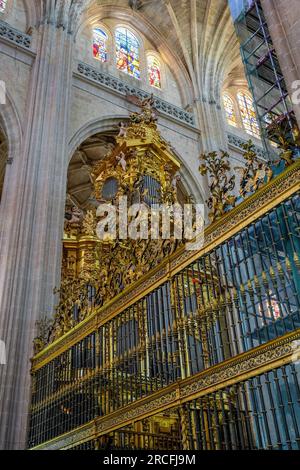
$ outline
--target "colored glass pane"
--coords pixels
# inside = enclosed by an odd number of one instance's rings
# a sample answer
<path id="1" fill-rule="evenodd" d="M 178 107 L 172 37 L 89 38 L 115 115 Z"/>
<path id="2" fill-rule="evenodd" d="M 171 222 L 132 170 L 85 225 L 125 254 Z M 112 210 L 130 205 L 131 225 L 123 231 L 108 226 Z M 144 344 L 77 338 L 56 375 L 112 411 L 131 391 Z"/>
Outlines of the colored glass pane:
<path id="1" fill-rule="evenodd" d="M 160 64 L 156 57 L 152 56 L 148 56 L 147 60 L 148 66 L 148 72 L 149 82 L 151 86 L 161 89 L 161 73 Z"/>
<path id="2" fill-rule="evenodd" d="M 139 44 L 137 38 L 129 31 L 125 28 L 118 28 L 116 31 L 116 64 L 118 69 L 131 76 L 135 78 L 140 79 L 140 69 L 139 48 Z"/>
<path id="3" fill-rule="evenodd" d="M 226 94 L 224 94 L 223 97 L 224 108 L 225 110 L 227 122 L 231 125 L 235 127 L 237 127 L 237 122 L 236 115 L 234 107 L 234 103 L 232 99 Z"/>
<path id="4" fill-rule="evenodd" d="M 241 92 L 237 94 L 239 105 L 242 120 L 244 128 L 245 128 L 246 132 L 259 138 L 260 137 L 260 133 L 252 98 L 246 93 Z"/>
<path id="5" fill-rule="evenodd" d="M 101 61 L 102 62 L 106 62 L 107 60 L 107 43 L 108 37 L 106 33 L 101 29 L 100 28 L 96 28 L 93 32 L 93 54 L 94 58 Z"/>

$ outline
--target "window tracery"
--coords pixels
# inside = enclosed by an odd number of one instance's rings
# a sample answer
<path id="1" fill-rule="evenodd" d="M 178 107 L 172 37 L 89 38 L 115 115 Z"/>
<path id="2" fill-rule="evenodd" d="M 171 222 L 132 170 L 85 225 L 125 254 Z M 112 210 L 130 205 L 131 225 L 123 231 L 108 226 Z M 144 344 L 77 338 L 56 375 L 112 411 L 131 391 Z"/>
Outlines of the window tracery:
<path id="1" fill-rule="evenodd" d="M 226 90 L 222 95 L 223 103 L 226 119 L 228 124 L 237 128 L 242 128 L 249 134 L 259 139 L 260 139 L 260 130 L 255 111 L 253 100 L 250 94 L 246 91 L 240 90 L 234 91 L 236 92 L 231 92 L 231 96 Z M 266 115 L 266 121 L 268 118 Z"/>
<path id="2" fill-rule="evenodd" d="M 227 94 L 225 93 L 223 96 L 223 101 L 227 122 L 231 125 L 235 127 L 237 127 L 237 119 L 235 109 L 234 102 L 231 97 Z"/>
<path id="3" fill-rule="evenodd" d="M 246 131 L 247 132 L 252 135 L 259 138 L 260 137 L 260 133 L 258 124 L 252 98 L 247 93 L 243 92 L 239 92 L 237 95 L 238 102 L 242 120 L 243 125 Z"/>
<path id="4" fill-rule="evenodd" d="M 131 76 L 135 78 L 140 79 L 140 48 L 139 43 L 135 35 L 127 29 L 122 27 L 117 28 L 115 33 L 116 49 L 116 64 L 118 69 Z"/>

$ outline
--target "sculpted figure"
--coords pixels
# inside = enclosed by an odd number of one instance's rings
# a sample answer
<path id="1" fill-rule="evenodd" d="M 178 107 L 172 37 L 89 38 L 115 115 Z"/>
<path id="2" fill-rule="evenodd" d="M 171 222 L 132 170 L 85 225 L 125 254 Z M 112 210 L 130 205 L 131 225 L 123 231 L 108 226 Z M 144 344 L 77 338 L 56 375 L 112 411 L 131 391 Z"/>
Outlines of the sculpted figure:
<path id="1" fill-rule="evenodd" d="M 119 125 L 119 132 L 118 137 L 122 137 L 126 138 L 127 134 L 127 128 L 125 123 L 124 122 L 120 122 Z"/>
<path id="2" fill-rule="evenodd" d="M 127 163 L 125 158 L 125 154 L 122 152 L 121 151 L 120 155 L 117 156 L 116 159 L 118 161 L 118 165 L 120 165 L 121 166 L 123 171 L 125 172 L 126 170 Z"/>

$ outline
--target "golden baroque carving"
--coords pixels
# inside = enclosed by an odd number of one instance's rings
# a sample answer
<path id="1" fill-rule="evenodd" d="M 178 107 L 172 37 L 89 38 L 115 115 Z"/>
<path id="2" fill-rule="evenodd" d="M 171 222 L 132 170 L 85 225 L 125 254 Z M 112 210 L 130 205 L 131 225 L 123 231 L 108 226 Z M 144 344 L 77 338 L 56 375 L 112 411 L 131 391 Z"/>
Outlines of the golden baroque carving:
<path id="1" fill-rule="evenodd" d="M 216 152 L 210 152 L 206 154 L 202 154 L 199 160 L 203 162 L 199 168 L 201 175 L 209 175 L 209 184 L 210 196 L 207 201 L 208 206 L 210 210 L 209 215 L 211 222 L 215 221 L 225 214 L 230 208 L 234 207 L 236 201 L 236 197 L 230 193 L 234 189 L 235 183 L 235 175 L 229 176 L 230 169 L 229 158 L 229 153 L 222 151 L 220 155 Z"/>
<path id="2" fill-rule="evenodd" d="M 298 161 L 284 172 L 272 180 L 238 206 L 211 225 L 205 231 L 204 245 L 198 254 L 179 248 L 173 255 L 169 261 L 169 265 L 164 259 L 163 264 L 160 270 L 154 269 L 153 275 L 146 275 L 144 282 L 142 277 L 137 283 L 135 289 L 126 289 L 122 296 L 118 296 L 114 302 L 110 302 L 107 307 L 102 307 L 99 312 L 94 314 L 89 322 L 82 324 L 80 328 L 73 332 L 69 332 L 68 336 L 61 339 L 60 343 L 55 343 L 51 348 L 47 348 L 44 352 L 36 357 L 33 362 L 34 368 L 39 368 L 46 362 L 71 346 L 77 339 L 89 333 L 107 318 L 111 318 L 114 312 L 118 312 L 123 308 L 135 302 L 137 297 L 146 291 L 148 292 L 152 285 L 165 282 L 168 273 L 170 269 L 174 272 L 177 272 L 193 260 L 210 250 L 211 245 L 217 243 L 221 239 L 227 239 L 243 226 L 247 225 L 251 217 L 253 221 L 260 216 L 259 210 L 268 210 L 273 207 L 286 198 L 287 193 L 293 194 L 300 189 L 300 161 Z"/>
<path id="3" fill-rule="evenodd" d="M 269 182 L 273 176 L 273 172 L 269 164 L 263 162 L 258 159 L 255 149 L 255 146 L 251 140 L 250 140 L 242 145 L 244 150 L 243 157 L 245 161 L 245 167 L 234 167 L 235 170 L 239 172 L 241 177 L 240 184 L 240 196 L 244 198 L 248 195 L 256 191 L 264 184 Z"/>

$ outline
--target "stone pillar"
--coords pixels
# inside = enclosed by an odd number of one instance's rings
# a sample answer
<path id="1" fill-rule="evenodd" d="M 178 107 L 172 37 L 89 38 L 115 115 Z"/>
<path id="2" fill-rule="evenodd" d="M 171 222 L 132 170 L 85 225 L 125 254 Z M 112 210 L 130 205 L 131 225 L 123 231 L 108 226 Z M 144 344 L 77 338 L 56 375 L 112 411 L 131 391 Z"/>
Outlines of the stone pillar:
<path id="1" fill-rule="evenodd" d="M 23 124 L 24 136 L 22 147 L 14 172 L 10 172 L 9 179 L 5 184 L 6 193 L 1 206 L 0 219 L 2 223 L 0 235 L 1 239 L 0 256 L 0 339 L 6 343 L 7 366 L 0 366 L 0 449 L 21 449 L 25 447 L 29 403 L 30 399 L 30 360 L 36 320 L 41 316 L 53 313 L 54 301 L 53 288 L 59 284 L 67 169 L 68 165 L 68 129 L 72 72 L 73 29 L 80 15 L 82 0 L 39 0 L 40 20 L 37 26 L 38 40 L 38 49 L 32 72 L 30 89 L 28 93 L 27 118 Z"/>
<path id="2" fill-rule="evenodd" d="M 206 153 L 214 151 L 218 152 L 221 150 L 228 151 L 228 145 L 227 134 L 225 126 L 225 122 L 222 109 L 219 101 L 214 98 L 209 98 L 201 94 L 201 98 L 196 101 L 196 112 L 200 124 L 201 134 L 201 153 Z M 202 190 L 204 194 L 204 202 L 208 200 L 210 194 L 209 185 L 209 179 L 207 175 L 203 176 L 199 174 L 199 179 Z M 208 214 L 209 210 L 206 204 L 205 215 L 205 219 L 206 223 L 209 223 Z"/>
<path id="3" fill-rule="evenodd" d="M 225 129 L 224 118 L 220 102 L 213 98 L 207 98 L 206 96 L 202 96 L 201 100 L 197 101 L 196 106 L 196 110 L 200 124 L 201 132 L 201 136 L 203 152 L 217 151 L 221 150 L 227 150 L 228 146 L 226 130 Z"/>
<path id="4" fill-rule="evenodd" d="M 291 97 L 295 90 L 292 87 L 293 82 L 300 79 L 300 4 L 299 0 L 270 0 L 261 0 L 262 5 L 272 39 L 274 45 L 278 56 L 279 62 Z M 294 109 L 299 127 L 300 125 L 300 104 L 293 104 Z"/>

